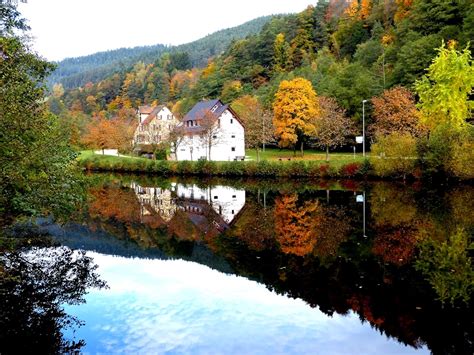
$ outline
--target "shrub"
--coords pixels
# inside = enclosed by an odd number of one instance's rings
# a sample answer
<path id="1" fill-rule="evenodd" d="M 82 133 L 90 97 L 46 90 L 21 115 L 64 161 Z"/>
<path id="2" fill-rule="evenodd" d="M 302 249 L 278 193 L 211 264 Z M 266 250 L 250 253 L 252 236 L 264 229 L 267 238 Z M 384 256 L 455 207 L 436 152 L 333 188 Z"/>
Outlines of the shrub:
<path id="1" fill-rule="evenodd" d="M 386 136 L 378 138 L 377 142 L 372 147 L 371 162 L 377 174 L 382 177 L 391 176 L 403 176 L 404 178 L 408 175 L 412 175 L 414 171 L 417 155 L 416 140 L 410 134 L 394 132 Z"/>
<path id="2" fill-rule="evenodd" d="M 343 166 L 342 166 L 341 170 L 341 174 L 345 177 L 351 177 L 357 175 L 359 172 L 361 167 L 359 163 L 350 163 Z"/>
<path id="3" fill-rule="evenodd" d="M 474 179 L 474 139 L 471 137 L 462 137 L 460 143 L 452 146 L 451 157 L 447 163 L 447 168 L 449 172 L 453 175 L 462 179 Z"/>

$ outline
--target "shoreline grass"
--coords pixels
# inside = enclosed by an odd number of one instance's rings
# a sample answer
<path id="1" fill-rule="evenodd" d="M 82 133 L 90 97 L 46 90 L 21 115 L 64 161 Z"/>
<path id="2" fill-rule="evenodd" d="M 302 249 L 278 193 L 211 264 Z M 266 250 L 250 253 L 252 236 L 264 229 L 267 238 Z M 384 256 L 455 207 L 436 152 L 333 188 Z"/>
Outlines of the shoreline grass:
<path id="1" fill-rule="evenodd" d="M 337 159 L 328 161 L 322 160 L 278 160 L 244 161 L 217 162 L 213 161 L 174 161 L 152 160 L 146 158 L 102 155 L 82 151 L 77 159 L 80 166 L 89 171 L 109 171 L 133 173 L 143 173 L 168 176 L 175 175 L 225 176 L 256 177 L 324 177 L 333 178 L 337 177 L 352 178 L 363 178 L 367 176 L 370 170 L 370 163 L 362 158 L 356 159 Z"/>

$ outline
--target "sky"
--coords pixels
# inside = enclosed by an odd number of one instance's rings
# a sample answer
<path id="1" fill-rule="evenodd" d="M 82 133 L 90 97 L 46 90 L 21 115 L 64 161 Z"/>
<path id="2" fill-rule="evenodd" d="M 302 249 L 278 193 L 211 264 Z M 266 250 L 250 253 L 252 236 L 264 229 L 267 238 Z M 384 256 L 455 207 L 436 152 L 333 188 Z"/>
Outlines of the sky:
<path id="1" fill-rule="evenodd" d="M 33 48 L 41 55 L 49 60 L 59 60 L 69 57 L 74 57 L 117 48 L 159 44 L 175 45 L 194 41 L 218 30 L 236 26 L 258 17 L 272 14 L 300 12 L 311 4 L 315 4 L 317 0 L 169 0 L 165 1 L 139 0 L 128 1 L 122 0 L 28 0 L 28 3 L 19 5 L 20 11 L 29 22 L 33 39 Z"/>

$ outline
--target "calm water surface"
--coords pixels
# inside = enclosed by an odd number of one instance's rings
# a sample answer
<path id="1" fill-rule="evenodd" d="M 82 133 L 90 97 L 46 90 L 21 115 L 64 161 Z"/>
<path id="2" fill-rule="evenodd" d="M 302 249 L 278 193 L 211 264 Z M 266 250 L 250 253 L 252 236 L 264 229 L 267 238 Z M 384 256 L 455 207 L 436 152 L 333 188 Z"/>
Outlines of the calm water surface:
<path id="1" fill-rule="evenodd" d="M 352 181 L 327 182 L 249 181 L 215 181 L 149 179 L 127 176 L 100 176 L 93 179 L 88 207 L 66 225 L 60 227 L 44 220 L 41 229 L 64 247 L 32 250 L 24 258 L 35 263 L 45 250 L 54 251 L 55 264 L 48 261 L 43 269 L 76 271 L 77 288 L 58 291 L 57 281 L 50 302 L 61 291 L 67 296 L 54 299 L 65 314 L 51 311 L 54 338 L 85 353 L 195 353 L 238 354 L 249 353 L 342 354 L 473 353 L 472 290 L 473 276 L 469 250 L 474 228 L 474 189 L 468 185 L 439 189 L 383 183 L 358 184 Z M 69 249 L 85 251 L 79 268 L 74 262 L 57 253 Z M 42 300 L 36 293 L 44 295 L 31 285 L 48 284 L 40 277 L 30 284 L 29 294 Z M 107 289 L 92 281 L 86 278 L 94 273 L 107 284 Z M 20 298 L 11 297 L 10 304 L 28 301 L 26 293 Z M 84 323 L 67 323 L 66 318 Z M 85 302 L 78 301 L 83 294 Z"/>

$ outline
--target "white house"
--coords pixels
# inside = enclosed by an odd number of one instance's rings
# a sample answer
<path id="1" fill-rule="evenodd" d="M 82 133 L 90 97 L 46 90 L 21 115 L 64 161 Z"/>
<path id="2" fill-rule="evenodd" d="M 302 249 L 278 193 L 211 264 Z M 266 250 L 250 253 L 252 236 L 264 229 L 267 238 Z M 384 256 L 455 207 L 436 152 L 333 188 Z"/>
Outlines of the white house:
<path id="1" fill-rule="evenodd" d="M 176 160 L 188 160 L 195 161 L 201 159 L 217 161 L 222 161 L 243 160 L 245 156 L 245 136 L 244 127 L 239 117 L 228 105 L 224 105 L 220 100 L 203 101 L 197 103 L 183 119 L 182 124 L 184 135 L 183 139 L 176 148 Z"/>
<path id="2" fill-rule="evenodd" d="M 149 106 L 140 106 L 137 113 L 139 123 L 134 134 L 134 138 L 133 141 L 134 145 L 141 145 L 158 144 L 167 140 L 171 131 L 179 122 L 168 108 L 163 105 L 153 107 Z"/>

